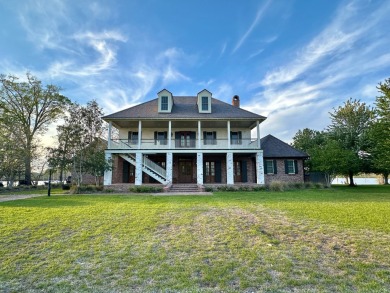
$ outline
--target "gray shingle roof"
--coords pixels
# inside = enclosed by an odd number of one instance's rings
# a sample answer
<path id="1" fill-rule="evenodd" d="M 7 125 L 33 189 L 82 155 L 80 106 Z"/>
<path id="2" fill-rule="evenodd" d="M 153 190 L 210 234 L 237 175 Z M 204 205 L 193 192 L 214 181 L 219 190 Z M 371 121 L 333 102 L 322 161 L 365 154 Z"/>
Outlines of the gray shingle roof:
<path id="1" fill-rule="evenodd" d="M 286 143 L 282 141 L 271 135 L 268 135 L 262 138 L 261 139 L 261 147 L 263 150 L 263 154 L 264 158 L 307 158 L 308 156 L 307 154 L 294 148 Z"/>
<path id="2" fill-rule="evenodd" d="M 238 119 L 244 119 L 265 120 L 266 117 L 247 111 L 241 108 L 235 107 L 229 104 L 214 98 L 211 99 L 211 107 L 212 113 L 199 113 L 197 105 L 197 96 L 173 96 L 174 105 L 171 113 L 158 113 L 158 99 L 155 99 L 103 117 L 104 120 L 119 119 L 154 119 L 158 120 L 163 119 L 186 119 L 190 118 L 201 119 L 217 119 L 221 118 Z"/>

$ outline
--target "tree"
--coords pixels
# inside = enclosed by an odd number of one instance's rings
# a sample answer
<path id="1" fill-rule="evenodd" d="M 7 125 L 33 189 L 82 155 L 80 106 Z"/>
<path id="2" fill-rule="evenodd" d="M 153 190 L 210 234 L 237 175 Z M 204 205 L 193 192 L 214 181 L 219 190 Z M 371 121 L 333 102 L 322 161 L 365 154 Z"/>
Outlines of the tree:
<path id="1" fill-rule="evenodd" d="M 368 150 L 370 142 L 368 138 L 368 133 L 374 117 L 374 113 L 372 109 L 364 103 L 357 100 L 348 99 L 343 106 L 340 106 L 331 113 L 330 112 L 331 123 L 328 127 L 330 137 L 334 140 L 345 150 L 350 151 L 355 155 L 349 159 L 354 159 L 350 163 L 347 174 L 349 177 L 350 186 L 354 186 L 353 175 L 361 171 L 365 163 L 366 158 L 364 153 Z"/>
<path id="2" fill-rule="evenodd" d="M 319 145 L 310 149 L 311 155 L 311 160 L 312 170 L 322 172 L 325 174 L 326 185 L 330 186 L 332 182 L 336 175 L 345 174 L 351 169 L 351 164 L 356 164 L 356 154 L 350 150 L 343 148 L 336 140 L 328 139 L 323 145 Z"/>
<path id="3" fill-rule="evenodd" d="M 10 75 L 8 76 L 0 75 L 0 109 L 2 112 L 0 124 L 8 131 L 16 135 L 14 143 L 23 146 L 23 151 L 25 175 L 25 181 L 31 183 L 31 162 L 34 145 L 34 141 L 36 137 L 44 133 L 47 129 L 49 124 L 60 118 L 63 113 L 64 106 L 70 102 L 66 97 L 59 94 L 60 88 L 54 85 L 49 85 L 43 86 L 41 81 L 27 72 L 26 77 L 26 81 L 20 81 L 17 77 Z"/>
<path id="4" fill-rule="evenodd" d="M 69 107 L 68 112 L 63 125 L 57 127 L 57 131 L 58 147 L 50 149 L 51 155 L 51 165 L 60 168 L 60 175 L 67 168 L 71 167 L 78 186 L 82 183 L 82 176 L 84 172 L 89 172 L 95 176 L 101 176 L 96 174 L 104 172 L 106 166 L 100 161 L 102 155 L 104 158 L 104 148 L 98 148 L 98 141 L 101 145 L 103 135 L 105 131 L 105 126 L 102 119 L 103 112 L 95 100 L 88 102 L 86 106 L 81 106 L 77 104 L 73 104 Z"/>
<path id="5" fill-rule="evenodd" d="M 311 149 L 315 148 L 320 145 L 324 144 L 326 140 L 326 132 L 314 130 L 307 128 L 298 131 L 293 138 L 293 141 L 292 146 L 297 149 L 298 149 L 307 153 L 309 153 Z"/>
<path id="6" fill-rule="evenodd" d="M 385 184 L 388 184 L 388 178 L 390 171 L 390 78 L 386 79 L 384 83 L 379 83 L 377 88 L 381 95 L 376 98 L 376 105 L 375 112 L 377 116 L 377 120 L 373 124 L 370 131 L 371 145 L 369 149 L 369 152 L 372 157 L 373 161 L 374 170 L 378 173 L 383 175 Z"/>

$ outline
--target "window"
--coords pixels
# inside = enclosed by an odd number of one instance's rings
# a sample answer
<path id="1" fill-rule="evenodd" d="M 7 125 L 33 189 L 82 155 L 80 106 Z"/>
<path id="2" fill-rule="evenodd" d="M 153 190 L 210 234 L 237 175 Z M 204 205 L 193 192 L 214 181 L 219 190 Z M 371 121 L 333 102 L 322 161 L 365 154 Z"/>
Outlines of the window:
<path id="1" fill-rule="evenodd" d="M 206 176 L 215 176 L 215 162 L 205 162 L 205 172 Z"/>
<path id="2" fill-rule="evenodd" d="M 167 132 L 155 132 L 154 135 L 155 144 L 158 145 L 166 145 L 167 143 Z"/>
<path id="3" fill-rule="evenodd" d="M 285 173 L 288 174 L 298 174 L 298 170 L 297 161 L 295 160 L 285 160 Z"/>
<path id="4" fill-rule="evenodd" d="M 233 145 L 237 145 L 242 143 L 241 141 L 242 139 L 242 135 L 241 131 L 233 132 L 232 130 L 231 135 L 231 144 Z"/>
<path id="5" fill-rule="evenodd" d="M 128 134 L 128 140 L 130 144 L 138 144 L 138 132 L 133 132 L 129 131 Z"/>
<path id="6" fill-rule="evenodd" d="M 167 111 L 168 109 L 168 96 L 162 96 L 161 99 L 161 110 L 163 111 Z"/>
<path id="7" fill-rule="evenodd" d="M 203 134 L 204 141 L 204 145 L 216 145 L 217 143 L 216 138 L 216 134 L 215 130 L 214 132 L 206 132 L 206 130 Z"/>
<path id="8" fill-rule="evenodd" d="M 208 97 L 204 96 L 202 98 L 202 111 L 207 111 L 209 110 Z"/>
<path id="9" fill-rule="evenodd" d="M 268 174 L 276 174 L 275 165 L 276 165 L 274 160 L 265 160 L 265 173 Z"/>

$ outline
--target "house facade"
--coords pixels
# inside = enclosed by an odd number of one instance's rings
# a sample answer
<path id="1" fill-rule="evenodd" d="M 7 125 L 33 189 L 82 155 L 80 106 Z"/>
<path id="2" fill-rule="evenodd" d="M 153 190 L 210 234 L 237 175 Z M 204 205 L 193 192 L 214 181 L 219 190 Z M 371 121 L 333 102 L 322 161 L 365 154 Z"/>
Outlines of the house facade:
<path id="1" fill-rule="evenodd" d="M 240 108 L 240 101 L 238 96 L 232 97 L 232 104 L 226 103 L 212 97 L 212 93 L 205 89 L 200 92 L 195 96 L 174 96 L 168 90 L 164 89 L 157 94 L 157 98 L 142 104 L 102 117 L 109 125 L 108 146 L 105 152 L 106 158 L 113 163 L 113 169 L 104 173 L 104 184 L 109 185 L 119 183 L 131 183 L 138 185 L 149 183 L 160 183 L 168 186 L 184 183 L 192 183 L 201 186 L 208 184 L 233 184 L 240 183 L 265 184 L 263 152 L 260 139 L 260 124 L 267 118 Z M 113 127 L 117 129 L 120 137 L 112 138 Z"/>

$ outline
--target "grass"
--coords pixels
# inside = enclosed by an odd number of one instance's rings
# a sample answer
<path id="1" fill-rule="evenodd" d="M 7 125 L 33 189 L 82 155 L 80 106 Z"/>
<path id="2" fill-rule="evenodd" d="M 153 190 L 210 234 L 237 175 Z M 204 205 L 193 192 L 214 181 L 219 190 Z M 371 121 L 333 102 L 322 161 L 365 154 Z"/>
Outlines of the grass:
<path id="1" fill-rule="evenodd" d="M 9 292 L 184 292 L 343 292 L 347 291 L 372 292 L 390 292 L 390 188 L 383 186 L 359 187 L 355 188 L 341 187 L 319 190 L 300 190 L 281 192 L 219 192 L 211 196 L 165 196 L 161 197 L 116 195 L 59 195 L 0 203 L 0 291 Z"/>

